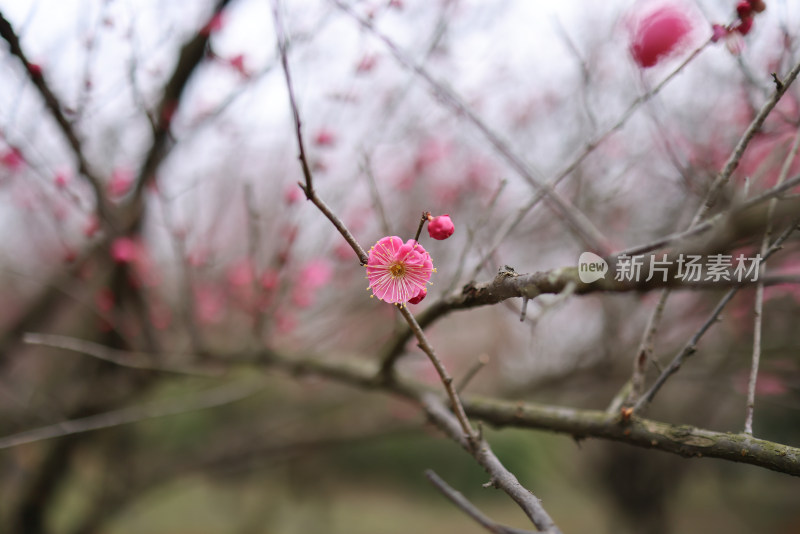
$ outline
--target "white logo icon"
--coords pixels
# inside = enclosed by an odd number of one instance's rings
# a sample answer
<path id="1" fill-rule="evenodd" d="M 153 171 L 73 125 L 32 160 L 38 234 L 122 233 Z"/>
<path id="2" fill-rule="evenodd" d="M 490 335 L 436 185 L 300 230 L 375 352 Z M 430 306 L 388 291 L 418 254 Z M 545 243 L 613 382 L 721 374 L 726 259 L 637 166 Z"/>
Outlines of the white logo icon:
<path id="1" fill-rule="evenodd" d="M 608 264 L 602 257 L 590 252 L 585 252 L 580 255 L 578 265 L 578 273 L 580 280 L 584 283 L 591 283 L 601 278 L 604 278 L 608 270 Z"/>

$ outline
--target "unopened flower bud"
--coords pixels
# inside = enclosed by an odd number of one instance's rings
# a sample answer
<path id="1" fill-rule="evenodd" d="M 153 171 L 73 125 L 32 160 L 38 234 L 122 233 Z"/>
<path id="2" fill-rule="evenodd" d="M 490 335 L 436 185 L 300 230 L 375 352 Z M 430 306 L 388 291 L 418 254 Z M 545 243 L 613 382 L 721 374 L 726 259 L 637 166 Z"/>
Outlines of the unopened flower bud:
<path id="1" fill-rule="evenodd" d="M 444 214 L 430 219 L 428 225 L 428 232 L 431 238 L 438 240 L 444 240 L 451 236 L 454 232 L 454 225 L 448 214 Z"/>
<path id="2" fill-rule="evenodd" d="M 423 300 L 426 297 L 427 293 L 427 288 L 423 287 L 419 291 L 415 297 L 411 298 L 408 302 L 411 304 L 417 304 Z"/>

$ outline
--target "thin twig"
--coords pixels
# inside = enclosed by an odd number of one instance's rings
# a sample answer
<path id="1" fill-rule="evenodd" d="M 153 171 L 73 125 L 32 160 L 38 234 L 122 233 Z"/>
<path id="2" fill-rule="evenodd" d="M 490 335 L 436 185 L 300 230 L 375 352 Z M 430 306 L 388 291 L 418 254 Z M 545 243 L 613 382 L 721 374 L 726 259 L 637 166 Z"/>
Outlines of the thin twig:
<path id="1" fill-rule="evenodd" d="M 295 96 L 287 55 L 287 38 L 283 23 L 278 0 L 272 0 L 273 17 L 281 59 L 293 120 L 296 140 L 298 144 L 299 158 L 305 182 L 304 184 L 299 184 L 308 199 L 330 220 L 345 239 L 357 255 L 360 263 L 365 266 L 369 260 L 368 255 L 356 240 L 343 222 L 339 218 L 315 192 L 313 178 L 306 155 L 302 132 L 302 124 Z"/>
<path id="2" fill-rule="evenodd" d="M 557 174 L 546 183 L 553 189 L 564 179 L 577 169 L 580 164 L 599 146 L 624 126 L 637 109 L 655 96 L 696 57 L 708 45 L 708 41 L 695 50 L 679 65 L 656 86 L 633 101 L 614 124 L 586 144 L 583 150 Z M 482 267 L 505 239 L 521 221 L 544 197 L 544 193 L 540 191 L 532 196 L 526 204 L 519 208 L 516 214 L 498 232 L 491 245 L 477 263 L 473 277 L 477 275 Z"/>
<path id="3" fill-rule="evenodd" d="M 102 429 L 110 428 L 138 422 L 226 405 L 249 397 L 264 389 L 264 385 L 260 383 L 243 385 L 240 380 L 216 388 L 201 392 L 192 397 L 169 402 L 153 403 L 102 413 L 82 418 L 69 420 L 7 436 L 0 438 L 0 450 L 49 439 Z"/>
<path id="4" fill-rule="evenodd" d="M 361 265 L 366 265 L 370 259 L 367 254 L 343 222 L 327 205 L 316 193 L 309 195 L 304 185 L 300 183 L 298 185 L 303 189 L 307 197 L 328 219 L 336 228 L 355 252 Z"/>
<path id="5" fill-rule="evenodd" d="M 358 24 L 384 43 L 400 64 L 413 71 L 430 85 L 443 102 L 472 123 L 494 147 L 497 151 L 518 174 L 534 188 L 542 193 L 547 199 L 556 213 L 588 248 L 600 253 L 607 252 L 609 248 L 605 237 L 580 210 L 559 194 L 549 185 L 541 181 L 539 174 L 504 142 L 497 133 L 490 129 L 453 91 L 434 79 L 426 69 L 412 60 L 387 36 L 376 29 L 371 21 L 359 16 L 347 5 L 339 0 L 329 0 L 335 5 L 354 19 Z"/>
<path id="6" fill-rule="evenodd" d="M 448 499 L 469 516 L 488 531 L 494 534 L 533 534 L 531 531 L 518 529 L 502 525 L 497 523 L 484 514 L 463 495 L 448 484 L 431 469 L 426 469 L 425 474 L 426 478 Z"/>
<path id="7" fill-rule="evenodd" d="M 742 135 L 722 170 L 712 184 L 704 200 L 687 229 L 691 230 L 700 223 L 716 201 L 716 197 L 723 186 L 727 184 L 751 140 L 759 130 L 786 90 L 800 72 L 800 62 L 787 77 L 785 87 L 778 87 L 772 97 L 767 101 Z M 664 290 L 660 297 L 658 306 L 651 315 L 643 340 L 652 339 L 658 327 L 664 308 L 669 297 L 668 290 Z M 647 360 L 645 352 L 645 361 L 639 366 L 639 361 L 643 356 L 641 351 L 636 355 L 632 380 L 632 394 L 636 394 L 643 384 L 643 370 Z M 681 353 L 684 357 L 694 352 L 696 342 L 690 341 Z M 643 405 L 643 399 L 636 399 L 636 410 Z M 659 377 L 660 381 L 666 380 L 665 370 Z M 708 323 L 699 335 L 702 336 L 705 330 L 712 325 Z M 736 293 L 735 289 L 728 293 L 732 297 Z M 656 389 L 651 388 L 649 393 L 655 394 Z M 774 210 L 774 205 L 770 203 L 770 211 Z M 722 308 L 727 302 L 724 297 Z M 676 368 L 670 372 L 676 372 Z"/>
<path id="8" fill-rule="evenodd" d="M 439 358 L 436 355 L 424 332 L 406 306 L 400 304 L 398 308 L 414 334 L 417 338 L 420 347 L 430 360 L 437 372 L 443 384 L 450 401 L 451 406 L 456 417 L 461 427 L 463 434 L 467 439 L 472 441 L 477 439 L 478 435 L 472 427 L 465 413 L 457 392 L 453 384 L 453 380 Z"/>
<path id="9" fill-rule="evenodd" d="M 670 289 L 665 289 L 660 293 L 658 301 L 649 319 L 634 361 L 633 370 L 631 376 L 631 387 L 629 393 L 629 399 L 633 401 L 637 400 L 644 390 L 645 380 L 647 368 L 647 364 L 651 361 L 654 348 L 655 337 L 670 293 Z"/>
<path id="10" fill-rule="evenodd" d="M 721 212 L 686 230 L 660 237 L 650 242 L 625 249 L 614 254 L 616 256 L 626 255 L 631 256 L 643 254 L 703 233 L 713 229 L 715 225 L 724 220 L 727 216 L 726 212 Z M 800 173 L 790 179 L 744 202 L 734 209 L 744 211 L 768 200 L 775 199 L 787 191 L 800 184 Z M 785 201 L 791 199 L 784 197 Z"/>
<path id="11" fill-rule="evenodd" d="M 418 243 L 420 235 L 425 224 L 428 220 L 428 217 L 430 217 L 430 212 L 423 212 L 420 220 L 419 225 L 414 238 L 414 241 Z"/>
<path id="12" fill-rule="evenodd" d="M 479 442 L 474 444 L 462 434 L 458 420 L 444 405 L 437 396 L 427 393 L 420 396 L 419 401 L 426 412 L 436 425 L 474 457 L 479 464 L 489 473 L 491 485 L 503 491 L 518 504 L 533 523 L 541 531 L 555 534 L 561 532 L 542 505 L 540 500 L 529 490 L 520 483 L 514 474 L 509 471 L 496 456 L 489 445 L 483 438 L 479 438 Z"/>
<path id="13" fill-rule="evenodd" d="M 722 187 L 727 184 L 738 165 L 748 145 L 761 128 L 769 115 L 800 73 L 800 61 L 789 73 L 772 95 L 770 99 L 764 104 L 741 137 L 722 170 L 711 185 L 702 205 L 697 212 L 691 224 L 692 227 L 699 223 L 713 206 Z"/>
<path id="14" fill-rule="evenodd" d="M 368 154 L 364 152 L 361 169 L 367 180 L 373 204 L 376 208 L 379 216 L 382 230 L 384 235 L 393 235 L 390 226 L 382 198 L 378 189 L 376 180 L 373 172 L 370 158 Z"/>
<path id="15" fill-rule="evenodd" d="M 744 433 L 753 434 L 753 422 L 756 387 L 761 354 L 763 311 L 764 285 L 759 283 L 756 289 L 754 309 L 753 349 L 750 373 L 748 383 Z M 798 130 L 791 148 L 784 161 L 777 180 L 777 185 L 781 185 L 785 179 L 800 147 L 800 130 Z M 771 199 L 767 215 L 767 226 L 761 243 L 760 254 L 766 256 L 773 231 L 772 220 L 777 202 L 777 199 Z M 763 261 L 759 267 L 759 275 L 764 276 L 765 266 Z"/>
<path id="16" fill-rule="evenodd" d="M 288 38 L 285 30 L 278 0 L 272 0 L 272 6 L 274 25 L 276 30 L 277 40 L 281 63 L 283 70 L 294 124 L 296 132 L 296 139 L 298 144 L 299 158 L 302 168 L 305 181 L 305 191 L 307 196 L 314 194 L 313 179 L 306 155 L 302 133 L 302 126 L 288 62 L 287 45 Z"/>
<path id="17" fill-rule="evenodd" d="M 210 377 L 218 377 L 221 373 L 208 370 L 178 366 L 163 365 L 156 361 L 150 353 L 134 352 L 116 349 L 85 340 L 67 336 L 36 333 L 26 333 L 23 337 L 23 342 L 27 344 L 62 349 L 90 356 L 122 367 L 145 370 L 174 373 L 184 375 Z"/>
<path id="18" fill-rule="evenodd" d="M 697 345 L 699 341 L 712 325 L 717 322 L 722 311 L 739 290 L 737 286 L 727 292 L 719 302 L 706 320 L 667 367 L 663 371 L 645 394 L 638 398 L 633 408 L 633 412 L 638 412 L 644 405 L 650 403 L 665 381 L 680 368 L 686 358 L 690 357 L 696 350 Z"/>
<path id="19" fill-rule="evenodd" d="M 248 259 L 253 274 L 251 282 L 251 286 L 253 293 L 253 298 L 250 311 L 253 318 L 253 336 L 257 343 L 263 336 L 265 316 L 261 308 L 261 301 L 264 294 L 264 288 L 257 275 L 259 264 L 258 260 L 261 237 L 260 214 L 257 208 L 252 184 L 248 182 L 244 186 L 244 199 L 248 222 Z"/>
<path id="20" fill-rule="evenodd" d="M 88 181 L 94 193 L 98 217 L 107 224 L 113 224 L 111 217 L 111 210 L 104 192 L 102 180 L 92 169 L 85 156 L 81 142 L 72 125 L 64 114 L 59 100 L 49 87 L 41 73 L 33 69 L 22 49 L 19 40 L 10 23 L 0 10 L 0 35 L 9 45 L 11 54 L 18 58 L 22 64 L 30 80 L 38 90 L 48 109 L 66 138 L 78 162 L 78 170 Z"/>
<path id="21" fill-rule="evenodd" d="M 709 328 L 718 321 L 719 315 L 741 287 L 732 287 L 723 297 L 703 324 L 671 362 L 662 372 L 646 393 L 639 398 L 633 408 L 633 412 L 637 412 L 645 405 L 650 403 L 668 378 L 680 368 L 685 359 L 692 355 L 696 349 L 696 345 Z M 796 221 L 783 232 L 761 258 L 762 265 L 771 255 L 778 251 L 783 243 L 796 228 L 800 221 Z M 764 284 L 763 280 L 758 282 L 758 286 Z"/>
<path id="22" fill-rule="evenodd" d="M 162 92 L 156 111 L 156 125 L 150 147 L 139 170 L 129 198 L 126 203 L 127 211 L 124 223 L 124 234 L 142 225 L 146 209 L 144 194 L 147 186 L 155 182 L 158 168 L 167 157 L 174 146 L 171 130 L 172 119 L 178 109 L 186 87 L 198 67 L 207 56 L 207 49 L 210 33 L 206 28 L 200 28 L 182 47 L 175 67 Z M 219 15 L 231 0 L 216 0 L 213 10 L 213 16 Z"/>
<path id="23" fill-rule="evenodd" d="M 462 393 L 472 380 L 489 362 L 489 355 L 484 353 L 480 355 L 472 366 L 466 372 L 457 385 L 456 390 L 459 394 Z"/>
<path id="24" fill-rule="evenodd" d="M 498 184 L 485 210 L 474 225 L 467 228 L 467 240 L 461 252 L 457 267 L 453 275 L 449 284 L 445 290 L 444 294 L 450 293 L 458 283 L 463 273 L 467 258 L 474 244 L 476 235 L 478 229 L 484 227 L 488 221 L 496 206 L 499 198 L 502 192 L 508 184 L 508 180 L 503 177 Z M 472 275 L 473 280 L 477 276 L 479 269 Z"/>

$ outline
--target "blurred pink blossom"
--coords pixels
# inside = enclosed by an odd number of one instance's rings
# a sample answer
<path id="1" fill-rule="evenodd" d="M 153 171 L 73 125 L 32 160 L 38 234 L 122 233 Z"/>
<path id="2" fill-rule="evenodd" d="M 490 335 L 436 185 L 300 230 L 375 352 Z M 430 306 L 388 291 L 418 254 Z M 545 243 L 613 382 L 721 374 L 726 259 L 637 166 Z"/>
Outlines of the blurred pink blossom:
<path id="1" fill-rule="evenodd" d="M 208 284 L 195 286 L 194 293 L 195 315 L 200 323 L 207 324 L 217 323 L 222 319 L 226 304 L 226 299 L 225 295 L 221 289 L 215 286 Z"/>
<path id="2" fill-rule="evenodd" d="M 296 203 L 301 200 L 302 196 L 302 191 L 297 184 L 289 184 L 284 191 L 284 202 L 288 205 L 292 205 Z"/>
<path id="3" fill-rule="evenodd" d="M 138 242 L 132 238 L 126 236 L 124 237 L 119 237 L 112 242 L 111 249 L 111 255 L 113 260 L 118 263 L 129 263 L 134 261 L 138 258 L 140 246 Z"/>
<path id="4" fill-rule="evenodd" d="M 356 73 L 363 74 L 371 71 L 377 66 L 378 58 L 378 54 L 366 54 L 361 58 L 356 66 Z"/>
<path id="5" fill-rule="evenodd" d="M 0 155 L 0 164 L 11 171 L 19 171 L 25 164 L 25 160 L 20 151 L 16 147 L 11 147 Z"/>
<path id="6" fill-rule="evenodd" d="M 315 290 L 327 284 L 332 277 L 332 267 L 328 261 L 321 259 L 314 259 L 309 261 L 300 269 L 299 276 L 299 284 L 309 289 Z"/>
<path id="7" fill-rule="evenodd" d="M 336 136 L 332 130 L 325 128 L 321 128 L 314 134 L 313 141 L 316 146 L 323 147 L 331 147 L 335 145 L 336 141 Z"/>
<path id="8" fill-rule="evenodd" d="M 756 384 L 756 394 L 762 396 L 775 396 L 787 393 L 789 389 L 784 378 L 776 374 L 763 370 L 758 373 Z M 734 389 L 741 394 L 746 394 L 748 389 L 750 370 L 743 369 L 734 376 Z"/>
<path id="9" fill-rule="evenodd" d="M 86 222 L 83 227 L 83 234 L 88 238 L 92 238 L 97 232 L 100 228 L 100 222 L 98 218 L 95 214 L 90 214 Z"/>
<path id="10" fill-rule="evenodd" d="M 129 169 L 120 167 L 113 170 L 108 186 L 108 193 L 113 198 L 119 198 L 127 194 L 134 182 L 134 177 L 133 172 Z"/>
<path id="11" fill-rule="evenodd" d="M 252 263 L 249 258 L 244 258 L 232 263 L 228 268 L 226 275 L 228 282 L 231 286 L 238 287 L 247 286 L 251 285 L 254 279 L 254 271 Z"/>
<path id="12" fill-rule="evenodd" d="M 693 26 L 691 19 L 686 15 L 686 10 L 676 5 L 664 4 L 635 20 L 632 32 L 630 48 L 634 59 L 641 68 L 648 68 L 654 66 L 662 59 L 673 54 L 684 44 Z"/>
<path id="13" fill-rule="evenodd" d="M 266 269 L 261 276 L 260 280 L 262 287 L 266 290 L 271 290 L 275 289 L 278 285 L 279 281 L 279 273 L 274 269 Z"/>
<path id="14" fill-rule="evenodd" d="M 54 183 L 57 188 L 61 189 L 65 189 L 70 184 L 72 179 L 69 173 L 65 171 L 58 171 L 54 176 Z"/>

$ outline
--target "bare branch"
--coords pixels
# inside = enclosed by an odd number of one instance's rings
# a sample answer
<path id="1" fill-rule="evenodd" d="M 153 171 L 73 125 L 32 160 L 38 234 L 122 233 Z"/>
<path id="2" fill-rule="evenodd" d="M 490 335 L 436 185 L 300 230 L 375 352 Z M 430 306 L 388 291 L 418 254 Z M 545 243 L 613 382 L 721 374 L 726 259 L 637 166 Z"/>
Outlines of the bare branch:
<path id="1" fill-rule="evenodd" d="M 456 390 L 459 394 L 466 389 L 466 388 L 472 380 L 489 362 L 489 355 L 484 353 L 480 355 L 463 376 L 459 382 Z"/>
<path id="2" fill-rule="evenodd" d="M 513 474 L 502 463 L 493 452 L 487 442 L 482 438 L 475 445 L 462 434 L 459 422 L 435 395 L 428 393 L 420 396 L 419 401 L 426 412 L 436 425 L 452 439 L 457 442 L 489 473 L 491 485 L 503 491 L 517 503 L 537 528 L 541 531 L 556 534 L 560 531 L 541 504 L 540 500 L 529 490 L 523 486 Z"/>
<path id="3" fill-rule="evenodd" d="M 464 436 L 470 441 L 476 440 L 479 437 L 472 427 L 465 413 L 457 392 L 453 384 L 453 380 L 439 358 L 437 357 L 424 332 L 406 306 L 400 304 L 398 307 L 401 313 L 419 342 L 419 346 L 426 354 L 435 368 L 444 386 L 450 401 L 451 406 L 460 425 Z"/>
<path id="4" fill-rule="evenodd" d="M 580 280 L 577 267 L 570 266 L 529 274 L 520 274 L 502 269 L 493 280 L 481 283 L 471 283 L 435 302 L 419 315 L 418 322 L 424 328 L 455 310 L 462 310 L 480 306 L 496 304 L 511 298 L 525 298 L 532 299 L 542 294 L 560 294 L 573 284 L 575 295 L 601 291 L 610 292 L 647 291 L 663 288 L 699 289 L 704 288 L 751 285 L 752 281 L 738 282 L 734 280 L 712 282 L 708 281 L 684 282 L 672 275 L 665 279 L 655 277 L 649 281 L 618 281 L 609 275 L 588 285 Z M 691 247 L 673 253 L 673 257 L 681 253 L 697 254 L 702 252 L 712 254 L 728 248 L 742 238 L 763 232 L 766 208 L 760 207 L 738 210 L 728 216 L 726 224 L 719 227 L 716 233 L 704 241 L 701 246 Z M 388 376 L 397 359 L 403 354 L 403 348 L 412 335 L 410 329 L 403 329 L 392 338 L 381 352 L 382 376 Z M 800 203 L 800 199 L 786 201 L 780 211 L 785 222 L 788 217 L 796 213 Z M 766 276 L 760 280 L 766 285 L 774 285 L 794 281 L 794 276 Z M 790 228 L 797 223 L 792 222 Z"/>
<path id="5" fill-rule="evenodd" d="M 619 415 L 597 410 L 586 410 L 465 395 L 461 400 L 468 415 L 499 427 L 533 428 L 566 434 L 579 438 L 595 437 L 668 452 L 687 457 L 709 457 L 749 464 L 794 476 L 800 476 L 800 448 L 784 445 L 742 434 L 734 434 L 701 429 L 686 425 L 675 425 L 637 417 L 630 418 L 627 423 L 621 421 Z M 374 378 L 379 370 L 369 362 L 358 358 L 338 361 L 327 356 L 298 358 L 288 357 L 273 351 L 263 351 L 247 358 L 249 362 L 257 359 L 264 365 L 280 369 L 292 375 L 316 375 L 368 390 L 378 389 L 411 399 L 418 399 L 425 386 L 397 376 L 392 382 L 377 383 Z M 436 400 L 442 412 L 447 414 L 457 435 L 462 436 L 459 423 L 440 402 Z"/>
<path id="6" fill-rule="evenodd" d="M 664 369 L 654 383 L 642 397 L 638 399 L 633 409 L 636 413 L 645 405 L 650 403 L 665 381 L 680 368 L 685 359 L 695 352 L 697 343 L 711 326 L 716 323 L 720 314 L 740 288 L 734 287 L 726 293 L 703 324 L 671 362 L 668 367 Z M 778 237 L 770 248 L 763 254 L 761 262 L 762 265 L 770 256 L 779 250 L 782 244 L 796 228 L 800 221 L 796 221 Z M 757 283 L 759 287 L 763 284 L 763 280 Z"/>
<path id="7" fill-rule="evenodd" d="M 30 345 L 36 345 L 66 350 L 86 355 L 124 367 L 145 370 L 149 370 L 195 376 L 218 377 L 222 373 L 193 367 L 161 365 L 150 353 L 136 352 L 115 349 L 93 342 L 72 337 L 59 335 L 35 333 L 26 333 L 23 338 L 23 342 Z"/>
<path id="8" fill-rule="evenodd" d="M 77 160 L 79 173 L 84 176 L 93 190 L 96 202 L 96 208 L 99 218 L 108 224 L 114 224 L 111 215 L 111 210 L 105 195 L 102 181 L 98 175 L 94 173 L 84 155 L 81 142 L 70 123 L 64 114 L 59 100 L 51 90 L 41 73 L 32 67 L 21 47 L 19 40 L 10 23 L 0 11 L 0 35 L 9 45 L 11 54 L 17 57 L 23 65 L 30 80 L 37 89 L 45 104 L 67 140 Z"/>
<path id="9" fill-rule="evenodd" d="M 157 108 L 156 125 L 151 146 L 140 169 L 133 188 L 126 227 L 133 228 L 139 225 L 144 211 L 142 196 L 146 185 L 154 180 L 156 171 L 169 152 L 170 128 L 172 118 L 179 104 L 185 88 L 189 80 L 206 55 L 206 51 L 210 33 L 207 28 L 200 28 L 192 38 L 183 45 L 174 70 L 163 91 L 161 99 Z M 229 4 L 230 0 L 217 0 L 213 12 L 214 16 L 218 14 Z"/>
<path id="10" fill-rule="evenodd" d="M 764 104 L 743 134 L 727 161 L 725 165 L 710 187 L 703 204 L 694 217 L 691 226 L 698 224 L 705 216 L 715 203 L 718 195 L 724 185 L 728 182 L 739 163 L 750 142 L 758 132 L 769 115 L 800 73 L 800 63 L 798 63 L 789 73 L 776 88 L 770 99 Z"/>
<path id="11" fill-rule="evenodd" d="M 754 309 L 754 320 L 753 349 L 750 375 L 748 381 L 746 411 L 744 429 L 744 433 L 753 434 L 753 419 L 756 387 L 761 351 L 764 288 L 763 284 L 757 284 Z M 776 183 L 780 185 L 785 180 L 789 170 L 800 148 L 800 130 L 798 130 L 791 148 L 785 159 Z M 777 201 L 773 198 L 770 202 L 767 214 L 767 226 L 761 243 L 760 254 L 764 257 L 769 253 L 768 249 L 773 230 L 772 221 Z M 759 267 L 760 275 L 764 275 L 765 265 L 763 261 Z"/>
<path id="12" fill-rule="evenodd" d="M 352 248 L 357 255 L 360 263 L 365 266 L 369 260 L 366 253 L 341 220 L 316 193 L 313 183 L 313 177 L 308 163 L 301 129 L 302 125 L 294 92 L 287 56 L 287 38 L 280 12 L 278 0 L 272 0 L 273 16 L 284 75 L 287 87 L 294 125 L 295 135 L 298 144 L 299 158 L 306 184 L 299 184 L 308 199 L 330 220 Z"/>
<path id="13" fill-rule="evenodd" d="M 614 255 L 638 255 L 658 249 L 707 232 L 726 219 L 730 214 L 722 212 L 684 231 L 671 234 L 658 238 L 648 243 L 628 248 L 618 252 Z M 768 200 L 776 199 L 794 187 L 800 184 L 800 174 L 799 174 L 742 203 L 737 209 L 743 211 L 755 207 Z"/>

